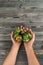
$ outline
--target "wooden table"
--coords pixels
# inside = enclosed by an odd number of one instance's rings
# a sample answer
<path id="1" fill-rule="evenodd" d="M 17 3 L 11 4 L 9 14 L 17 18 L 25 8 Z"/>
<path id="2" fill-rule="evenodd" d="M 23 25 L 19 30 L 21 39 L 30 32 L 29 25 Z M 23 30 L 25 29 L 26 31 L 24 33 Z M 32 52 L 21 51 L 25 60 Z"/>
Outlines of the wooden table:
<path id="1" fill-rule="evenodd" d="M 31 27 L 36 36 L 36 39 L 33 46 L 35 53 L 37 57 L 37 59 L 38 59 L 40 64 L 43 65 L 43 0 L 36 0 L 38 1 L 34 0 L 29 0 L 31 1 L 26 0 L 22 1 L 24 0 L 20 1 L 21 0 L 17 1 L 19 0 L 3 0 L 5 1 L 1 0 L 0 1 L 0 65 L 2 65 L 3 60 L 4 60 L 9 52 L 12 45 L 11 39 L 10 36 L 6 35 L 12 32 L 10 31 L 12 31 L 18 26 L 22 25 L 26 27 L 28 26 L 30 29 Z M 21 45 L 17 58 L 17 60 L 16 65 L 27 65 L 27 59 L 25 50 L 23 45 Z"/>

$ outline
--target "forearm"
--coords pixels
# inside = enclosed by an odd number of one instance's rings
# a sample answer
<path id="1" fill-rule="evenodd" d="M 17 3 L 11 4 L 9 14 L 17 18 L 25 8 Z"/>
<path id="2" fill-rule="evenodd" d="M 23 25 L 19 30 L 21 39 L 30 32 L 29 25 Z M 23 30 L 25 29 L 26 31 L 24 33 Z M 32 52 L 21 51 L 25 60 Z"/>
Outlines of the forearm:
<path id="1" fill-rule="evenodd" d="M 13 45 L 8 55 L 4 61 L 2 65 L 15 65 L 17 55 L 19 47 L 18 47 L 14 45 Z"/>
<path id="2" fill-rule="evenodd" d="M 33 48 L 32 47 L 27 49 L 26 49 L 28 62 L 28 65 L 40 65 L 35 55 Z"/>

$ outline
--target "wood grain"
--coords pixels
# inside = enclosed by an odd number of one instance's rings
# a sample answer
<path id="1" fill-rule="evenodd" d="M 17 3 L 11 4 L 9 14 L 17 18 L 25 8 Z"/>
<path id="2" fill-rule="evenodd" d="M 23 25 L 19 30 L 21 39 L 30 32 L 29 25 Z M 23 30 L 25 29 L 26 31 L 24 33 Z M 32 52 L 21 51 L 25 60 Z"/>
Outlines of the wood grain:
<path id="1" fill-rule="evenodd" d="M 7 18 L 4 19 L 5 18 L 1 19 L 1 21 L 0 21 L 0 64 L 2 63 L 6 56 L 7 56 L 8 53 L 9 53 L 10 49 L 11 48 L 12 42 L 11 42 L 11 39 L 10 36 L 7 35 L 12 32 L 11 31 L 14 31 L 16 27 L 16 26 L 19 26 L 22 25 L 25 26 L 25 27 L 28 26 L 29 27 L 32 28 L 33 32 L 36 34 L 36 39 L 34 43 L 33 47 L 36 54 L 36 55 L 40 63 L 41 63 L 41 65 L 42 65 L 42 59 L 43 59 L 43 25 L 42 24 L 43 24 L 43 22 L 28 22 L 28 21 L 26 22 L 21 20 L 21 19 L 17 19 L 17 20 L 14 18 L 12 19 L 12 21 L 10 22 L 10 19 L 7 19 Z M 27 57 L 26 57 L 26 53 L 23 45 L 20 47 L 19 53 L 18 52 L 17 61 L 16 64 L 18 65 L 18 64 L 22 64 L 24 65 L 27 64 Z M 18 20 L 21 20 L 20 22 Z M 6 22 L 4 20 L 6 20 Z M 1 22 L 1 21 L 3 21 Z M 7 21 L 9 21 L 7 22 Z M 15 21 L 16 20 L 16 21 Z M 13 21 L 13 22 L 12 21 Z"/>
<path id="2" fill-rule="evenodd" d="M 10 33 L 12 32 L 10 31 L 14 31 L 16 27 L 20 26 L 21 25 L 26 26 L 24 27 L 28 27 L 32 29 L 36 36 L 35 42 L 34 42 L 33 46 L 36 56 L 39 61 L 40 65 L 43 65 L 43 0 L 0 0 L 0 65 L 2 65 L 2 63 L 8 54 L 11 48 L 12 44 L 10 36 L 7 35 Z M 19 50 L 19 52 L 17 58 L 16 65 L 28 65 L 27 62 L 27 58 L 24 46 L 22 44 Z"/>

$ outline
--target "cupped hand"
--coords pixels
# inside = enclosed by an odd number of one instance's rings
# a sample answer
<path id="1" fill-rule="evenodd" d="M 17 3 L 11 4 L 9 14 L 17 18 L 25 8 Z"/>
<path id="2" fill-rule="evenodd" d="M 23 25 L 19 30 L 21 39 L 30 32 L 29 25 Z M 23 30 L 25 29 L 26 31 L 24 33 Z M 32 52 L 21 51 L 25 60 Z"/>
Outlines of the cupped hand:
<path id="1" fill-rule="evenodd" d="M 33 44 L 35 40 L 35 35 L 31 29 L 26 28 L 26 30 L 29 30 L 30 34 L 31 32 L 32 38 L 29 42 L 24 42 L 24 46 L 25 48 L 29 48 L 32 47 Z"/>
<path id="2" fill-rule="evenodd" d="M 20 46 L 21 44 L 21 42 L 17 42 L 13 37 L 13 32 L 11 32 L 10 37 L 11 35 L 11 40 L 14 46 Z"/>

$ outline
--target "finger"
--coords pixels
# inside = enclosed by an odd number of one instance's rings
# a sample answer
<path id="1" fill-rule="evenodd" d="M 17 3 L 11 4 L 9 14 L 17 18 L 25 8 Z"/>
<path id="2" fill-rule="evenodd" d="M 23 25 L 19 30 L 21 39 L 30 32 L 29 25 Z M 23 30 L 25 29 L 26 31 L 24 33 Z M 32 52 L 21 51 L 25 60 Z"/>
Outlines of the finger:
<path id="1" fill-rule="evenodd" d="M 26 28 L 31 34 L 33 39 L 34 37 L 35 39 L 35 35 L 32 30 L 33 29 L 29 29 L 28 27 Z"/>
<path id="2" fill-rule="evenodd" d="M 23 30 L 25 30 L 25 27 L 23 27 Z"/>
<path id="3" fill-rule="evenodd" d="M 32 39 L 34 42 L 35 38 L 35 34 L 32 30 L 31 28 L 30 31 L 31 35 L 32 33 Z"/>
<path id="4" fill-rule="evenodd" d="M 34 33 L 33 32 L 31 28 L 30 31 L 30 32 L 32 35 L 32 37 Z"/>
<path id="5" fill-rule="evenodd" d="M 22 29 L 23 27 L 21 24 L 20 28 Z"/>
<path id="6" fill-rule="evenodd" d="M 33 37 L 33 33 L 31 29 L 27 28 L 27 29 L 31 34 Z"/>
<path id="7" fill-rule="evenodd" d="M 13 32 L 11 32 L 11 39 L 13 43 L 15 43 L 15 39 L 13 37 Z"/>
<path id="8" fill-rule="evenodd" d="M 32 33 L 32 29 L 30 29 L 31 34 Z"/>
<path id="9" fill-rule="evenodd" d="M 33 38 L 35 38 L 35 34 L 30 28 L 31 35 L 32 33 Z"/>
<path id="10" fill-rule="evenodd" d="M 12 35 L 13 37 L 13 32 L 11 32 L 11 39 L 13 38 Z"/>
<path id="11" fill-rule="evenodd" d="M 6 36 L 11 36 L 11 33 L 7 34 L 4 35 Z"/>
<path id="12" fill-rule="evenodd" d="M 35 34 L 33 33 L 31 41 L 34 42 L 35 38 Z"/>
<path id="13" fill-rule="evenodd" d="M 17 28 L 23 29 L 23 26 L 22 25 Z"/>
<path id="14" fill-rule="evenodd" d="M 27 32 L 28 30 L 28 26 L 27 28 L 23 27 L 24 32 Z"/>
<path id="15" fill-rule="evenodd" d="M 25 30 L 24 28 L 24 32 L 27 32 L 26 28 Z"/>
<path id="16" fill-rule="evenodd" d="M 35 33 L 33 33 L 33 37 L 35 40 Z"/>
<path id="17" fill-rule="evenodd" d="M 28 30 L 31 34 L 31 28 L 30 30 L 27 26 L 26 29 L 27 32 Z"/>
<path id="18" fill-rule="evenodd" d="M 26 31 L 29 31 L 29 28 L 27 26 Z"/>

